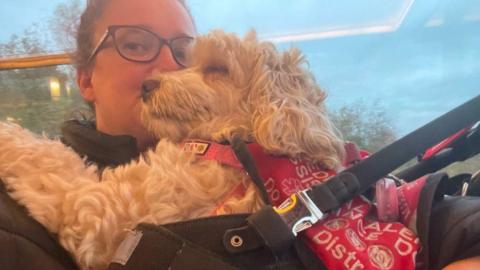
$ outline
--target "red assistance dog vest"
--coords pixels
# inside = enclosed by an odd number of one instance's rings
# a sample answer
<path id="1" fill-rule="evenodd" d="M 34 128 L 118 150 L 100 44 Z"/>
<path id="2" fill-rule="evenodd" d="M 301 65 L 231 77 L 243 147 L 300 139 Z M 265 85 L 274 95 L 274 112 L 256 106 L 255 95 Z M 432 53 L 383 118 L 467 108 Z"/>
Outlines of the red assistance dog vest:
<path id="1" fill-rule="evenodd" d="M 425 182 L 425 178 L 398 187 L 386 179 L 379 181 L 376 191 L 377 205 L 362 196 L 355 197 L 341 208 L 302 233 L 299 234 L 328 269 L 343 269 L 356 270 L 363 269 L 402 270 L 415 269 L 415 258 L 420 246 L 418 237 L 414 234 L 416 210 L 421 189 Z M 278 206 L 293 193 L 308 188 L 313 185 L 326 181 L 336 173 L 331 170 L 326 170 L 315 164 L 310 163 L 303 160 L 267 155 L 258 144 L 253 143 L 246 146 L 256 161 L 256 165 L 273 205 Z M 187 141 L 183 146 L 185 151 L 196 153 L 206 159 L 214 160 L 241 169 L 242 165 L 236 158 L 231 146 L 199 141 Z M 239 196 L 245 190 L 242 186 L 231 192 L 231 196 Z"/>

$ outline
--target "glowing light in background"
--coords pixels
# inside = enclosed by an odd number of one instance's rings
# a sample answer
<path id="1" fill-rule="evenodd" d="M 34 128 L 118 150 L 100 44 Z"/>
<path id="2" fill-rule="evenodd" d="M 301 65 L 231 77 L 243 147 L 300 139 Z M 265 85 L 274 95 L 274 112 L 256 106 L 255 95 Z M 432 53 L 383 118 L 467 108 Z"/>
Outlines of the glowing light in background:
<path id="1" fill-rule="evenodd" d="M 60 83 L 57 77 L 51 77 L 49 81 L 50 89 L 50 93 L 52 100 L 58 100 L 61 96 L 61 92 Z"/>
<path id="2" fill-rule="evenodd" d="M 5 120 L 10 123 L 21 125 L 22 119 L 20 118 L 16 118 L 12 116 L 6 116 Z"/>

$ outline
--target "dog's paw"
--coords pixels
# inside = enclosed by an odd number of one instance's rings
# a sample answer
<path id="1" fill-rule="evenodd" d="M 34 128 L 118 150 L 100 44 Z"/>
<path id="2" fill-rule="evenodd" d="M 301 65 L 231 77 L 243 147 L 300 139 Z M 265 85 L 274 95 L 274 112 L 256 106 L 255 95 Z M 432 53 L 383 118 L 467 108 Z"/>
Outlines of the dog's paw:
<path id="1" fill-rule="evenodd" d="M 49 176 L 47 178 L 58 177 L 68 182 L 80 177 L 96 179 L 95 172 L 95 168 L 87 168 L 82 158 L 70 148 L 66 146 L 58 140 L 50 139 L 44 136 L 36 134 L 15 124 L 10 123 L 0 122 L 0 178 L 13 176 L 18 178 L 27 177 L 39 178 Z"/>
<path id="2" fill-rule="evenodd" d="M 17 124 L 8 122 L 0 122 L 0 151 L 9 145 L 14 144 L 21 144 L 22 141 L 30 141 L 39 136 L 26 129 Z"/>

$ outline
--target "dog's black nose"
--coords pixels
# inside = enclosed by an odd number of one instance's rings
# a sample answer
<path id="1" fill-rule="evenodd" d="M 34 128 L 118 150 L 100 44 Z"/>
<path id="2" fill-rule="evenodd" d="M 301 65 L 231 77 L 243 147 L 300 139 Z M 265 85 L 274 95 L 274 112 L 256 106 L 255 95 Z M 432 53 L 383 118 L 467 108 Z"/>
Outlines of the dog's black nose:
<path id="1" fill-rule="evenodd" d="M 160 86 L 160 81 L 158 80 L 147 80 L 143 82 L 141 87 L 142 97 L 143 101 L 147 101 L 153 91 Z"/>

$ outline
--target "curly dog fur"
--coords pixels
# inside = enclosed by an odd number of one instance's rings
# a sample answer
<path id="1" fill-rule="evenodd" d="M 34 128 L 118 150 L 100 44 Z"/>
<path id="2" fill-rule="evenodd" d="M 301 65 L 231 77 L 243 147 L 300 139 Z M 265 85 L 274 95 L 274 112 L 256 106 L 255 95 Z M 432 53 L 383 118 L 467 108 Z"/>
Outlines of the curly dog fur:
<path id="1" fill-rule="evenodd" d="M 0 175 L 12 197 L 27 208 L 31 215 L 51 232 L 58 235 L 59 242 L 72 254 L 82 269 L 99 269 L 106 268 L 114 252 L 128 230 L 143 222 L 161 224 L 211 215 L 216 206 L 222 203 L 221 213 L 251 212 L 260 208 L 262 203 L 255 187 L 244 173 L 236 169 L 223 166 L 213 161 L 199 160 L 191 154 L 182 152 L 178 144 L 187 138 L 201 139 L 218 142 L 230 141 L 235 133 L 247 142 L 258 142 L 268 154 L 307 158 L 327 168 L 339 169 L 343 155 L 343 146 L 328 118 L 324 106 L 325 94 L 317 85 L 311 73 L 306 69 L 304 59 L 299 50 L 293 49 L 279 53 L 272 44 L 258 41 L 254 32 L 241 39 L 232 34 L 215 31 L 197 39 L 193 48 L 191 67 L 174 72 L 154 75 L 152 79 L 158 81 L 158 87 L 143 101 L 142 122 L 160 140 L 157 145 L 134 162 L 112 169 L 106 168 L 99 177 L 96 166 L 86 164 L 75 152 L 58 141 L 46 139 L 12 124 L 0 123 Z M 244 198 L 225 198 L 241 182 L 247 190 Z"/>

